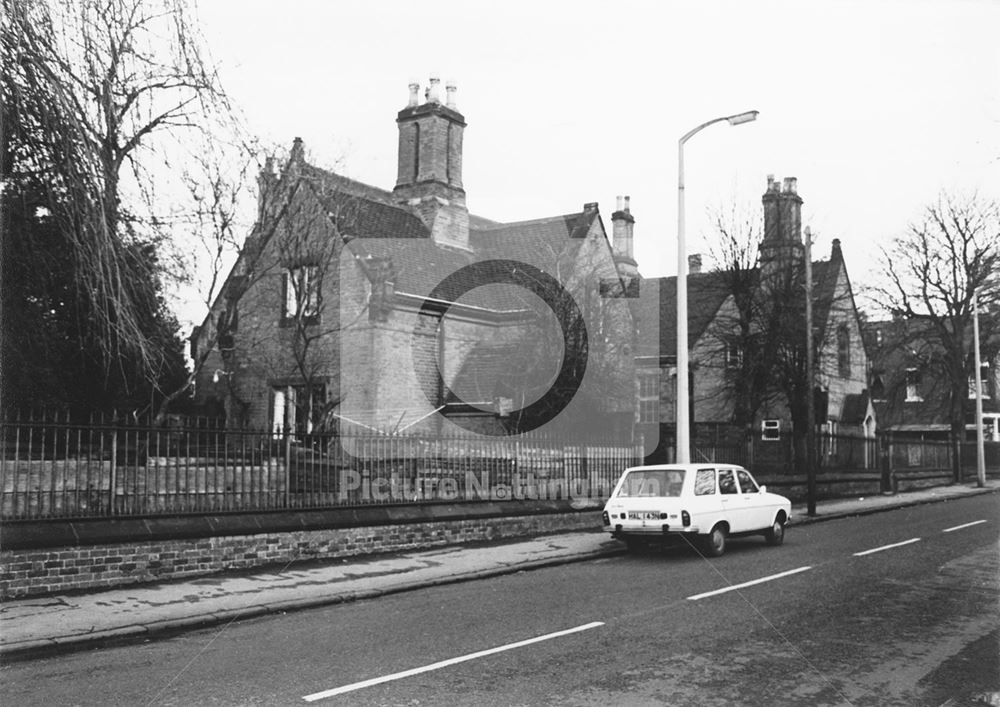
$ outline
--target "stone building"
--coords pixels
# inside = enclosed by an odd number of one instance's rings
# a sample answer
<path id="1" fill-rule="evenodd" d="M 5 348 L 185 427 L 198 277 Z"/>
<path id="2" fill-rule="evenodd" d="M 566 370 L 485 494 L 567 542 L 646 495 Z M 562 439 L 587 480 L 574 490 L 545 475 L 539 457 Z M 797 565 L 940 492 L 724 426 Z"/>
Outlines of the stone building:
<path id="1" fill-rule="evenodd" d="M 764 231 L 755 266 L 738 271 L 725 268 L 703 273 L 700 254 L 689 257 L 688 323 L 692 428 L 694 440 L 725 427 L 738 433 L 727 441 L 738 439 L 742 429 L 750 428 L 759 439 L 778 441 L 789 436 L 793 417 L 788 397 L 772 379 L 752 388 L 746 380 L 760 373 L 747 360 L 746 344 L 757 336 L 766 317 L 775 319 L 771 330 L 804 339 L 804 246 L 801 223 L 801 201 L 794 178 L 779 182 L 770 177 L 763 197 Z M 868 360 L 856 304 L 839 241 L 834 238 L 828 260 L 812 261 L 814 330 L 817 350 L 814 381 L 818 422 L 829 432 L 875 436 L 875 415 L 866 391 Z M 676 396 L 676 278 L 661 278 L 656 300 L 641 295 L 638 320 L 640 328 L 658 320 L 660 336 L 659 350 L 641 350 L 638 363 L 639 421 L 641 430 L 659 426 L 664 440 L 672 437 Z M 794 351 L 773 351 L 763 355 L 793 357 Z M 758 355 L 769 343 L 756 340 Z M 775 368 L 768 366 L 766 374 L 775 377 Z"/>
<path id="2" fill-rule="evenodd" d="M 632 249 L 634 219 L 626 196 L 612 215 L 613 232 L 609 237 L 596 202 L 574 212 L 505 224 L 469 213 L 462 173 L 465 119 L 455 105 L 455 88 L 432 80 L 421 102 L 418 84 L 411 84 L 408 105 L 398 113 L 398 171 L 393 189 L 376 188 L 308 164 L 302 142 L 296 139 L 287 162 L 278 172 L 270 161 L 260 176 L 260 216 L 210 313 L 192 337 L 193 354 L 209 356 L 197 384 L 198 399 L 224 409 L 229 422 L 298 432 L 349 427 L 382 431 L 470 432 L 493 435 L 537 429 L 630 436 L 635 413 L 634 362 L 635 331 L 628 295 L 635 291 L 637 271 Z"/>

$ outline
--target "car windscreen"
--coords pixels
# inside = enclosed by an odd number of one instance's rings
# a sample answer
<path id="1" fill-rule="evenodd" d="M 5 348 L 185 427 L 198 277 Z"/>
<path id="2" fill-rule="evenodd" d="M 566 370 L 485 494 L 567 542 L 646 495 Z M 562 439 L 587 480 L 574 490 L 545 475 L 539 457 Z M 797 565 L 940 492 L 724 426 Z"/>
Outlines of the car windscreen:
<path id="1" fill-rule="evenodd" d="M 677 469 L 657 469 L 655 470 L 637 470 L 629 472 L 626 476 L 617 495 L 623 497 L 676 497 L 680 496 L 686 471 Z"/>

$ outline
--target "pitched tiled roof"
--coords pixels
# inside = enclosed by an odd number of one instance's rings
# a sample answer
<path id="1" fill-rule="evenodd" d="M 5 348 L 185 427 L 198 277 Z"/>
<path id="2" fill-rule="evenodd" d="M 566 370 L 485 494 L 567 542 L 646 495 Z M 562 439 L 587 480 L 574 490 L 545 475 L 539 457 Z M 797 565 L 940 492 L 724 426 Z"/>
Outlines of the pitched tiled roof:
<path id="1" fill-rule="evenodd" d="M 676 356 L 676 276 L 642 281 L 638 318 L 641 326 L 655 323 L 658 311 L 661 345 L 660 356 Z M 689 347 L 693 346 L 706 332 L 714 320 L 718 311 L 729 295 L 729 289 L 724 274 L 717 272 L 688 274 L 688 331 Z M 834 304 L 840 261 L 813 261 L 815 315 L 817 328 L 824 328 Z M 655 355 L 655 353 L 641 351 L 639 355 Z M 760 275 L 756 271 L 751 274 L 756 279 Z M 649 282 L 655 282 L 657 287 L 649 287 Z"/>
<path id="2" fill-rule="evenodd" d="M 490 257 L 517 257 L 531 264 L 550 263 L 557 257 L 573 258 L 598 214 L 596 207 L 581 212 L 525 221 L 494 225 L 488 228 L 470 228 L 470 242 L 474 249 Z"/>
<path id="3" fill-rule="evenodd" d="M 640 284 L 639 303 L 637 310 L 639 327 L 647 329 L 658 324 L 660 347 L 659 352 L 642 350 L 637 353 L 641 356 L 676 356 L 676 311 L 677 277 L 646 279 Z M 706 331 L 729 294 L 722 276 L 718 272 L 688 274 L 688 338 L 690 348 Z"/>
<path id="4" fill-rule="evenodd" d="M 398 203 L 390 193 L 308 165 L 302 165 L 303 173 L 340 233 L 347 238 L 349 251 L 359 258 L 390 258 L 394 266 L 395 291 L 421 296 L 433 294 L 438 298 L 450 301 L 460 300 L 466 304 L 499 312 L 522 311 L 536 303 L 522 287 L 506 284 L 480 285 L 492 275 L 500 275 L 501 268 L 481 265 L 484 261 L 514 259 L 537 266 L 547 272 L 555 272 L 555 258 L 571 262 L 598 214 L 596 207 L 579 213 L 504 224 L 470 215 L 470 252 L 435 244 L 427 227 L 410 206 Z M 486 270 L 471 271 L 465 268 L 473 264 Z M 466 278 L 455 273 L 469 273 Z"/>

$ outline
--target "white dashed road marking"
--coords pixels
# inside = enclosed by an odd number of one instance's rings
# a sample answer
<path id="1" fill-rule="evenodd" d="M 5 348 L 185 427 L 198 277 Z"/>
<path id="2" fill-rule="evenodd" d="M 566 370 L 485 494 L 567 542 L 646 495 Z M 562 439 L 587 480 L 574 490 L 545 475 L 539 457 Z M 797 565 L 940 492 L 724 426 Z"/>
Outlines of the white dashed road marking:
<path id="1" fill-rule="evenodd" d="M 978 520 L 976 521 L 957 526 L 946 529 L 941 532 L 947 533 L 989 522 L 986 520 Z"/>
<path id="2" fill-rule="evenodd" d="M 853 553 L 853 556 L 862 556 L 910 544 L 918 542 L 922 539 L 919 538 L 914 538 L 905 541 L 884 546 L 860 552 Z"/>
<path id="3" fill-rule="evenodd" d="M 747 587 L 767 582 L 806 571 L 811 569 L 811 566 L 805 566 L 799 568 L 743 583 L 708 592 L 687 597 L 688 600 L 694 601 Z"/>
<path id="4" fill-rule="evenodd" d="M 604 622 L 593 622 L 588 624 L 477 652 L 389 675 L 349 684 L 344 686 L 304 696 L 304 701 L 311 702 L 380 684 L 447 667 L 464 662 L 544 641 L 603 626 Z"/>

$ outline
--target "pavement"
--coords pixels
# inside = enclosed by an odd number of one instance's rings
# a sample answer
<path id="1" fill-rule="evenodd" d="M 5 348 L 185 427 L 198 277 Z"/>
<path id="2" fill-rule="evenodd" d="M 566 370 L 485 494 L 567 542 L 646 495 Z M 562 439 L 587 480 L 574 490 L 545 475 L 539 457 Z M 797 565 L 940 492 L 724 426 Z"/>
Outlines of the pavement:
<path id="1" fill-rule="evenodd" d="M 269 614 L 366 599 L 420 588 L 489 577 L 625 553 L 624 545 L 596 527 L 594 531 L 572 532 L 485 544 L 454 546 L 417 551 L 267 568 L 255 571 L 130 586 L 84 593 L 79 592 L 11 600 L 0 604 L 0 658 L 3 662 L 106 644 L 132 642 Z M 805 504 L 793 505 L 790 527 L 1000 491 L 1000 480 L 990 479 L 984 489 L 973 484 L 944 486 L 890 495 L 818 501 L 815 516 L 808 516 Z"/>

